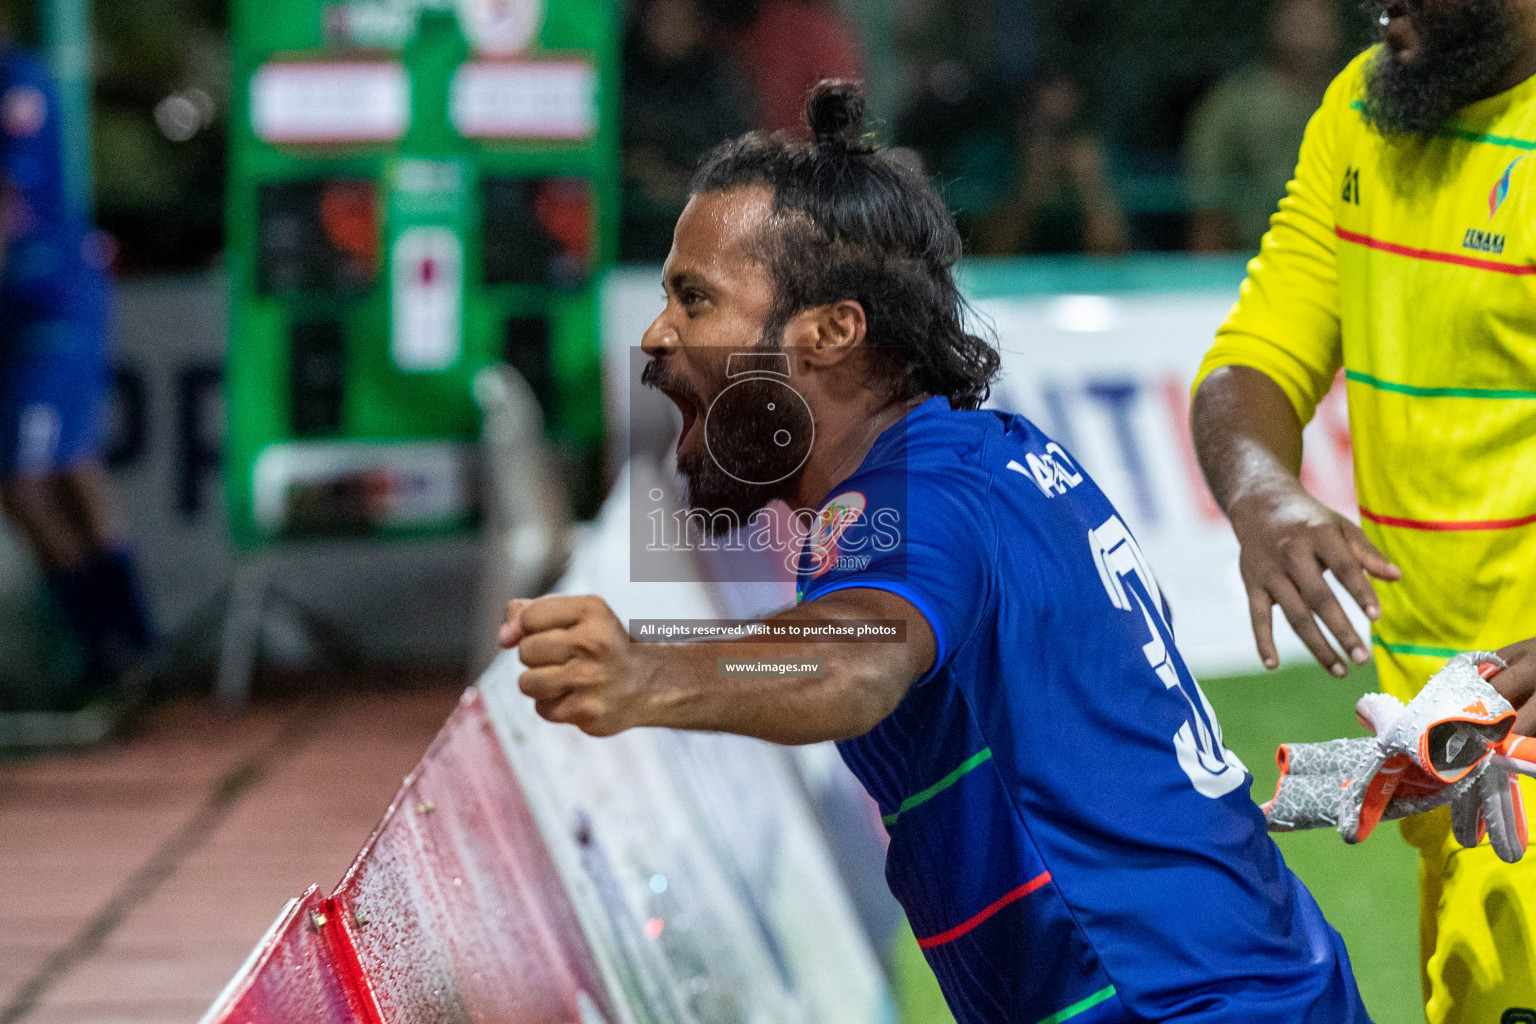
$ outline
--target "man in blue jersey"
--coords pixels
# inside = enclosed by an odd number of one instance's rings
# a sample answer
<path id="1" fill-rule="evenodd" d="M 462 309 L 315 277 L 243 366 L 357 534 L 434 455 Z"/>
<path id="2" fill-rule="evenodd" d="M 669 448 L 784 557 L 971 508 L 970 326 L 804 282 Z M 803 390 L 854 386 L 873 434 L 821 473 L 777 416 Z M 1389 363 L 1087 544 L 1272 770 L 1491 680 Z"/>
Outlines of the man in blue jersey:
<path id="1" fill-rule="evenodd" d="M 65 189 L 62 136 L 55 85 L 43 62 L 11 41 L 4 24 L 0 22 L 0 501 L 32 545 L 63 615 L 84 650 L 86 663 L 81 685 L 68 701 L 79 703 L 149 649 L 150 633 L 131 558 L 109 525 L 101 451 L 108 369 L 106 348 L 107 294 L 101 247 Z"/>
<path id="2" fill-rule="evenodd" d="M 671 397 L 684 414 L 677 455 L 691 504 L 713 522 L 751 515 L 773 498 L 818 512 L 797 562 L 801 603 L 769 623 L 783 631 L 874 620 L 905 623 L 902 642 L 634 643 L 601 599 L 560 596 L 513 602 L 500 641 L 521 651 L 521 685 L 545 718 L 604 736 L 638 725 L 728 731 L 785 743 L 837 740 L 844 758 L 879 804 L 891 838 L 886 874 L 960 1024 L 1079 1024 L 1176 1020 L 1204 1024 L 1362 1024 L 1367 1021 L 1342 942 L 1267 836 L 1243 766 L 1224 746 L 1215 716 L 1176 650 L 1166 606 L 1152 572 L 1116 511 L 1070 454 L 1021 417 L 978 410 L 999 365 L 993 348 L 967 331 L 952 272 L 962 245 L 943 203 L 926 182 L 879 152 L 862 134 L 862 93 L 847 83 L 821 83 L 807 103 L 813 142 L 753 134 L 720 147 L 699 171 L 664 272 L 667 306 L 645 334 L 646 381 Z M 731 671 L 735 662 L 793 661 L 798 669 L 778 678 L 745 678 Z M 774 362 L 806 406 L 801 417 L 762 368 Z M 741 355 L 758 356 L 756 373 L 742 372 Z"/>

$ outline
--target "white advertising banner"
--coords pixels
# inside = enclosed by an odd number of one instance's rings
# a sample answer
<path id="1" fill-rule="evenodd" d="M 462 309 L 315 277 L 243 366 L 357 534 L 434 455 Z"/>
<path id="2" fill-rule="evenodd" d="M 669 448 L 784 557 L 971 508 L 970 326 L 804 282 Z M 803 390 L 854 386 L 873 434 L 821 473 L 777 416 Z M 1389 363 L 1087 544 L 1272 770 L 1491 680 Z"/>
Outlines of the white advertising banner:
<path id="1" fill-rule="evenodd" d="M 591 138 L 597 131 L 597 70 L 590 62 L 571 60 L 510 61 L 473 61 L 460 66 L 451 84 L 450 115 L 455 129 L 466 138 L 580 140 Z"/>
<path id="2" fill-rule="evenodd" d="M 259 139 L 272 144 L 318 145 L 394 141 L 404 136 L 410 121 L 410 82 L 403 65 L 397 62 L 292 62 L 272 62 L 259 69 L 252 79 L 250 100 L 253 131 Z"/>
<path id="3" fill-rule="evenodd" d="M 1260 671 L 1239 573 L 1237 541 L 1204 486 L 1188 429 L 1188 392 L 1199 364 L 1236 295 L 1232 289 L 986 297 L 975 301 L 976 312 L 994 328 L 1003 356 L 1003 373 L 989 405 L 1025 414 L 1072 453 L 1113 500 L 1140 541 L 1171 605 L 1180 649 L 1196 674 L 1210 676 Z M 603 322 L 610 423 L 617 436 L 625 423 L 630 351 L 660 307 L 660 271 L 634 268 L 610 276 Z M 1338 510 L 1355 517 L 1352 458 L 1343 389 L 1338 385 L 1307 429 L 1304 481 L 1314 494 Z M 1278 612 L 1275 636 L 1286 661 L 1311 659 Z M 1357 629 L 1367 631 L 1363 616 L 1357 616 Z"/>

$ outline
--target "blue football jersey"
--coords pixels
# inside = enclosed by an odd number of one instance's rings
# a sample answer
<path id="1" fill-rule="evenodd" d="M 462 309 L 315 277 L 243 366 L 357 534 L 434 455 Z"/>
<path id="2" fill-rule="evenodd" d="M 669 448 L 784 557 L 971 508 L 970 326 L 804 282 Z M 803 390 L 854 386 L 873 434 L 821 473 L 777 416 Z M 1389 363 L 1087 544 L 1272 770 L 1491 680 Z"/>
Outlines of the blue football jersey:
<path id="1" fill-rule="evenodd" d="M 0 240 L 4 247 L 4 264 L 0 271 L 0 309 L 8 322 L 46 320 L 76 315 L 97 316 L 104 299 L 101 272 L 88 263 L 83 253 L 86 236 L 82 217 L 69 201 L 65 180 L 62 136 L 55 84 L 42 60 L 18 48 L 0 46 L 0 185 L 7 193 L 9 236 Z"/>
<path id="2" fill-rule="evenodd" d="M 1268 836 L 1244 766 L 1224 745 L 1216 716 L 1176 650 L 1168 609 L 1147 560 L 1116 510 L 1072 456 L 1023 417 L 988 411 L 956 411 L 936 397 L 881 435 L 860 468 L 830 495 L 802 552 L 798 584 L 803 602 L 846 588 L 877 588 L 901 595 L 923 614 L 938 643 L 937 663 L 873 731 L 838 745 L 845 760 L 878 803 L 890 835 L 887 876 L 960 1024 L 1048 1024 L 1177 1020 L 1191 1024 L 1364 1024 L 1367 1020 L 1342 941 Z"/>

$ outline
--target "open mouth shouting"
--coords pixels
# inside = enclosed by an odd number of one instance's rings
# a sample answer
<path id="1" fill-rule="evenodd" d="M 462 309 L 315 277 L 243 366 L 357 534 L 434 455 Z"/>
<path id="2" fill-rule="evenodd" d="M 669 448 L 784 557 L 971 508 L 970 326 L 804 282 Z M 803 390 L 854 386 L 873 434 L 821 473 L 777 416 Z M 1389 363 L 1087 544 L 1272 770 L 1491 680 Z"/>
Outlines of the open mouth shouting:
<path id="1" fill-rule="evenodd" d="M 703 417 L 703 404 L 695 389 L 677 373 L 657 359 L 652 359 L 645 367 L 640 381 L 643 385 L 657 390 L 671 400 L 681 413 L 683 421 L 676 448 L 678 453 L 683 452 L 696 424 Z"/>
<path id="2" fill-rule="evenodd" d="M 694 425 L 700 417 L 697 404 L 690 396 L 671 388 L 665 388 L 661 390 L 678 407 L 683 419 L 683 425 L 678 439 L 677 450 L 682 451 Z"/>

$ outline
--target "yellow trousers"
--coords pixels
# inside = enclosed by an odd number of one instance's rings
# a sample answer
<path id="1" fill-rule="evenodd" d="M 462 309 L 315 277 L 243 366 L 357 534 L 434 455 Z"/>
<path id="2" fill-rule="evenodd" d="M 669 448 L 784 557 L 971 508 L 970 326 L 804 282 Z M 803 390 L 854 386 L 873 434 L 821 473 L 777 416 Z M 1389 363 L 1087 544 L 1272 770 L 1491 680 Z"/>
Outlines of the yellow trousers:
<path id="1" fill-rule="evenodd" d="M 1536 849 L 1518 864 L 1503 864 L 1486 843 L 1470 850 L 1462 848 L 1453 837 L 1447 807 L 1402 822 L 1403 836 L 1420 851 L 1420 900 L 1421 969 L 1428 1024 L 1536 1024 Z M 1525 778 L 1520 780 L 1528 812 L 1536 820 L 1536 780 Z"/>

